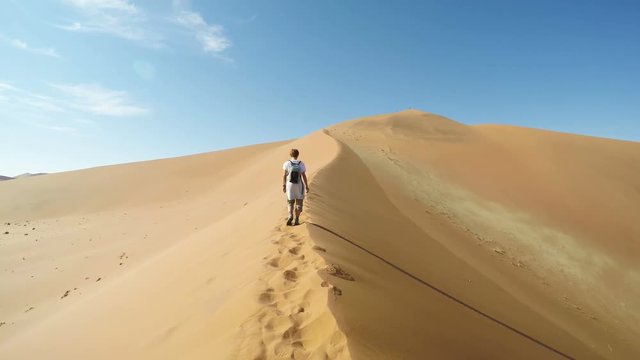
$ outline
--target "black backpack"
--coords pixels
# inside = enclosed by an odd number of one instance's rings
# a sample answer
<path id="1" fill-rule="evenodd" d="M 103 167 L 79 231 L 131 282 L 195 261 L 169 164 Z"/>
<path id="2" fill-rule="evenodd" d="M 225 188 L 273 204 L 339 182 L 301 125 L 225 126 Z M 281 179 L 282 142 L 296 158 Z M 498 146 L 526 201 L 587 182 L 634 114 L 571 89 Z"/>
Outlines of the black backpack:
<path id="1" fill-rule="evenodd" d="M 296 163 L 290 160 L 291 166 L 289 178 L 289 182 L 296 184 L 299 182 L 301 169 L 301 160 Z"/>

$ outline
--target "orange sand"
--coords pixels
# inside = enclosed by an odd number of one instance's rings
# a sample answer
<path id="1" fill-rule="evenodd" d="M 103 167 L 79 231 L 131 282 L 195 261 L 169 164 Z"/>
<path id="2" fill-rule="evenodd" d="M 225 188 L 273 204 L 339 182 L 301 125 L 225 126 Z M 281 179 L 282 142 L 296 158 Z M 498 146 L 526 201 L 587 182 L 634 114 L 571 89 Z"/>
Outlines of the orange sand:
<path id="1" fill-rule="evenodd" d="M 3 181 L 0 190 L 0 359 L 287 359 L 631 359 L 640 358 L 640 268 L 640 144 L 505 126 L 469 126 L 415 110 L 344 122 L 293 141 L 265 144 L 178 158 L 112 166 Z M 280 189 L 281 165 L 292 147 L 299 148 L 310 173 L 311 187 L 301 227 L 284 227 L 285 205 Z"/>

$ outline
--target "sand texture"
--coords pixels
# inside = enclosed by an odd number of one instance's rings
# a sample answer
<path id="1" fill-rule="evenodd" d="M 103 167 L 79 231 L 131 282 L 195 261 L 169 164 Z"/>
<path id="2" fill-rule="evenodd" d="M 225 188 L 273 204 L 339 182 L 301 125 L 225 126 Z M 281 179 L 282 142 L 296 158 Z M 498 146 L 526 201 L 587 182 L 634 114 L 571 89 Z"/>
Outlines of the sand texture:
<path id="1" fill-rule="evenodd" d="M 363 359 L 640 359 L 640 165 L 640 144 L 502 125 L 467 126 L 433 114 L 410 110 L 343 122 L 298 139 L 177 158 L 118 165 L 15 179 L 0 183 L 0 359 Z M 285 227 L 286 204 L 281 189 L 282 164 L 291 148 L 298 148 L 307 167 L 311 187 L 300 226 Z"/>

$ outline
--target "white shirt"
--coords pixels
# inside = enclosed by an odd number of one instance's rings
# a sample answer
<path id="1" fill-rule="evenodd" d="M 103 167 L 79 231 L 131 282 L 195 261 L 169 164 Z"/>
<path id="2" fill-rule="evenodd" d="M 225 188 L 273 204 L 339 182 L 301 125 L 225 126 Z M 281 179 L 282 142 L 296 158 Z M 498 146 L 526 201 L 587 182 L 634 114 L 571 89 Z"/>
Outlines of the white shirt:
<path id="1" fill-rule="evenodd" d="M 288 200 L 304 199 L 305 195 L 305 191 L 303 185 L 303 180 L 301 174 L 304 174 L 306 170 L 304 163 L 301 161 L 292 159 L 287 161 L 283 164 L 283 170 L 286 170 L 288 175 L 285 189 L 286 195 Z M 289 181 L 291 172 L 292 165 L 291 161 L 297 164 L 299 163 L 301 173 L 298 183 L 292 183 Z"/>
<path id="2" fill-rule="evenodd" d="M 286 170 L 289 175 L 292 166 L 291 162 L 298 163 L 298 161 L 301 169 L 301 173 L 305 173 L 306 172 L 306 168 L 304 164 L 301 160 L 297 160 L 291 159 L 292 160 L 287 160 L 283 165 L 283 170 Z"/>

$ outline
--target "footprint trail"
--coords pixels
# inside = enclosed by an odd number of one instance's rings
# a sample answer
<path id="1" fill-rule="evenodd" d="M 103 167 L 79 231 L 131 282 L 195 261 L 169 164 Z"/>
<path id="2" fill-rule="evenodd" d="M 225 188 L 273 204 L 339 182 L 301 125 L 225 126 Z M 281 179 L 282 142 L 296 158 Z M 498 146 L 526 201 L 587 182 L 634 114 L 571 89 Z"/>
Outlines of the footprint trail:
<path id="1" fill-rule="evenodd" d="M 327 250 L 316 247 L 308 236 L 307 225 L 303 224 L 299 226 L 290 227 L 282 225 L 275 228 L 270 237 L 273 246 L 271 251 L 264 259 L 264 272 L 259 281 L 261 285 L 256 300 L 263 306 L 242 325 L 241 333 L 242 340 L 235 355 L 235 359 L 269 360 L 274 359 L 319 360 L 340 360 L 351 359 L 347 346 L 347 339 L 340 329 L 327 305 L 328 297 L 341 295 L 341 290 L 322 280 L 318 273 L 330 268 L 316 252 Z"/>

